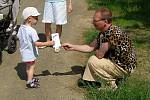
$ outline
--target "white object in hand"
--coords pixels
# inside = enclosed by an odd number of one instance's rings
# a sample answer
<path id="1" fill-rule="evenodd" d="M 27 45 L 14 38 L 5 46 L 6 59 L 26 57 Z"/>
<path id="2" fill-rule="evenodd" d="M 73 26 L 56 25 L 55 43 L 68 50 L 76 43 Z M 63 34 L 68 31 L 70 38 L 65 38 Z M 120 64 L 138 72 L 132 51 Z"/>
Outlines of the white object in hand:
<path id="1" fill-rule="evenodd" d="M 53 45 L 53 48 L 55 48 L 55 51 L 58 52 L 59 52 L 61 45 L 59 35 L 59 33 L 53 33 L 51 34 L 52 40 L 53 41 L 56 43 Z M 58 49 L 59 49 L 59 50 L 58 51 Z"/>

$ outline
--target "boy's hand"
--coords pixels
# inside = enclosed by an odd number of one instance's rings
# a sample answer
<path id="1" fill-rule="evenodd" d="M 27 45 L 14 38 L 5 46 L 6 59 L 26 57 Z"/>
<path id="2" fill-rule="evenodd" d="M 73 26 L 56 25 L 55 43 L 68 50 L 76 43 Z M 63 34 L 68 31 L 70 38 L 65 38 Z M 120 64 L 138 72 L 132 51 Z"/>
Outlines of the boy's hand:
<path id="1" fill-rule="evenodd" d="M 48 40 L 47 42 L 49 46 L 53 46 L 55 43 L 56 42 L 52 41 Z"/>

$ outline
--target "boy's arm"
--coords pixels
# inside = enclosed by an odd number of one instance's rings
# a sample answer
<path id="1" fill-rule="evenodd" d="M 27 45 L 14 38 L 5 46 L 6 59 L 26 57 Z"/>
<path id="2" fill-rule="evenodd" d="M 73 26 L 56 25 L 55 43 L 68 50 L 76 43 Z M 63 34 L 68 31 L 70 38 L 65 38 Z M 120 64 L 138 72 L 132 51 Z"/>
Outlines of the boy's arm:
<path id="1" fill-rule="evenodd" d="M 38 42 L 33 43 L 36 44 L 34 45 L 38 47 L 45 46 L 49 46 L 54 45 L 54 41 L 52 41 L 40 42 L 36 41 Z"/>
<path id="2" fill-rule="evenodd" d="M 73 9 L 72 6 L 72 0 L 69 0 L 68 3 L 68 13 L 71 13 Z"/>

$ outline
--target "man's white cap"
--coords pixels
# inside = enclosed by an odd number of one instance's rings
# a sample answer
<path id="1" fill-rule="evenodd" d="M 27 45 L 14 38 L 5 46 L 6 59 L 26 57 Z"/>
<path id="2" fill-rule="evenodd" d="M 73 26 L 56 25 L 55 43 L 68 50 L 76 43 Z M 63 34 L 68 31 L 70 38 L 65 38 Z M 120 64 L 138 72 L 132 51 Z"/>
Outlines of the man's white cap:
<path id="1" fill-rule="evenodd" d="M 36 8 L 34 7 L 27 7 L 23 10 L 22 15 L 22 16 L 25 21 L 28 17 L 33 16 L 39 16 L 40 14 Z"/>

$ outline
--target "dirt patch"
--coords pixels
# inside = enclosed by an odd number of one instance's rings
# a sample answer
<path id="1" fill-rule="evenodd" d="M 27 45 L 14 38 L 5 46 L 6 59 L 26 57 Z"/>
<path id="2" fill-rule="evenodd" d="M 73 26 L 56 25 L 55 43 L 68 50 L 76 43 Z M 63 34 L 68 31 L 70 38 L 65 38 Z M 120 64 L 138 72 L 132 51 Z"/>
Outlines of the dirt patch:
<path id="1" fill-rule="evenodd" d="M 77 86 L 77 81 L 81 76 L 79 69 L 85 65 L 85 61 L 87 60 L 86 54 L 77 52 L 68 52 L 61 49 L 60 53 L 54 53 L 54 49 L 52 48 L 45 48 L 47 49 L 43 49 L 39 50 L 40 56 L 38 59 L 38 62 L 36 68 L 36 75 L 39 77 L 41 86 L 39 89 L 25 89 L 25 76 L 21 76 L 23 72 L 23 66 L 20 62 L 20 54 L 18 49 L 16 53 L 9 55 L 5 52 L 3 52 L 3 63 L 0 67 L 0 82 L 1 80 L 0 94 L 1 100 L 83 100 L 85 91 Z M 94 12 L 91 12 L 87 11 L 87 5 L 85 1 L 86 0 L 73 0 L 73 13 L 68 16 L 69 18 L 68 24 L 66 24 L 63 28 L 63 33 L 61 38 L 62 42 L 68 42 L 77 44 L 81 44 L 83 37 L 83 33 L 86 29 L 87 28 L 91 27 L 91 20 L 93 13 Z M 20 13 L 27 6 L 35 6 L 42 13 L 43 11 L 44 1 L 38 0 L 34 0 L 30 1 L 24 0 L 25 1 L 21 1 L 21 6 Z M 40 16 L 40 19 L 38 24 L 36 28 L 39 34 L 40 33 L 44 33 L 44 24 L 41 23 L 42 16 Z M 20 24 L 21 22 L 21 17 L 20 19 L 21 14 L 19 14 L 18 21 Z"/>

